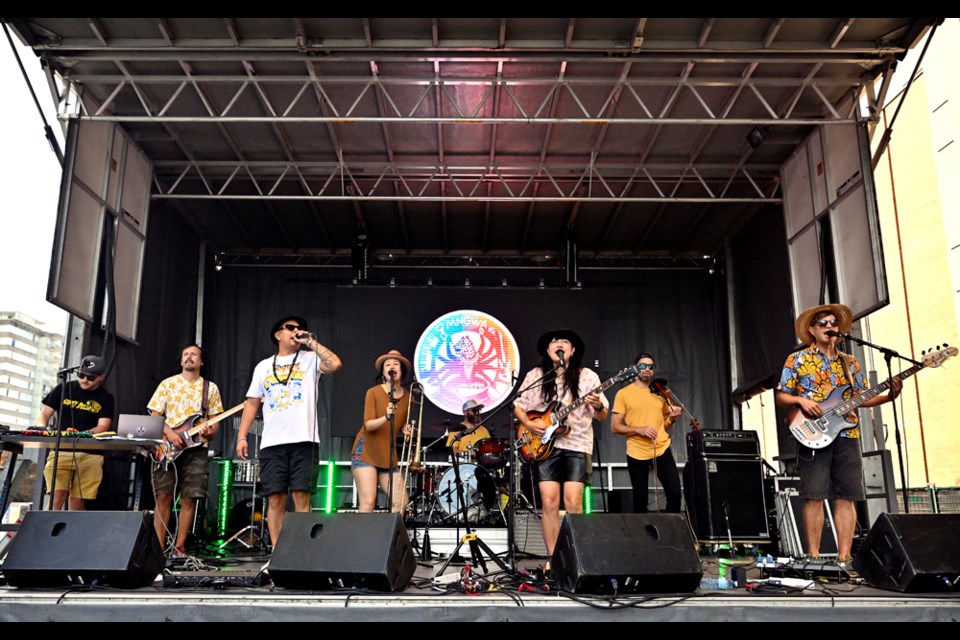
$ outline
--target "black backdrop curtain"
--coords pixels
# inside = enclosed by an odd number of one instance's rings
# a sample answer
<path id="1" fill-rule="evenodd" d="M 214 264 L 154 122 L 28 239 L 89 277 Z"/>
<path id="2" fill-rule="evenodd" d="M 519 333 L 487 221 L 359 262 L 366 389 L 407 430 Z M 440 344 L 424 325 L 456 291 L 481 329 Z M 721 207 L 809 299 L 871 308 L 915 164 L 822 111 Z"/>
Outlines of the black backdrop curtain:
<path id="1" fill-rule="evenodd" d="M 323 457 L 344 460 L 360 424 L 365 390 L 374 384 L 374 359 L 394 347 L 411 358 L 421 333 L 441 314 L 460 309 L 476 309 L 495 316 L 509 328 L 519 344 L 521 357 L 520 377 L 537 362 L 536 339 L 545 331 L 566 326 L 578 332 L 586 342 L 585 362 L 605 380 L 630 363 L 638 352 L 646 350 L 657 354 L 658 376 L 667 377 L 670 387 L 706 429 L 730 428 L 730 414 L 725 295 L 721 276 L 699 271 L 637 271 L 634 284 L 586 284 L 583 289 L 409 287 L 352 286 L 323 281 L 318 270 L 290 268 L 229 268 L 211 275 L 211 312 L 217 320 L 207 324 L 207 347 L 214 357 L 210 377 L 221 386 L 227 406 L 243 401 L 255 363 L 275 352 L 268 332 L 275 321 L 287 313 L 304 316 L 322 343 L 336 352 L 344 362 L 344 369 L 322 379 L 319 411 Z M 611 435 L 608 421 L 596 429 L 601 461 L 625 461 L 623 439 Z M 679 460 L 685 459 L 684 435 L 689 421 L 683 420 L 674 435 L 674 453 Z M 425 424 L 460 417 L 446 414 L 427 401 L 424 412 Z M 509 415 L 506 409 L 491 420 L 495 437 L 507 437 Z M 223 449 L 231 451 L 236 432 L 223 428 Z"/>

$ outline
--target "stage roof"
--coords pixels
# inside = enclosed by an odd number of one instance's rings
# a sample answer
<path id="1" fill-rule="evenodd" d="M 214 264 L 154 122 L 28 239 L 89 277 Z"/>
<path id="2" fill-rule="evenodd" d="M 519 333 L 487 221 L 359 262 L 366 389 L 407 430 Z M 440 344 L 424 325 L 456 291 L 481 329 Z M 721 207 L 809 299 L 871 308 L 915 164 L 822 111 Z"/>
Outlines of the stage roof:
<path id="1" fill-rule="evenodd" d="M 84 118 L 119 122 L 155 164 L 154 201 L 176 206 L 226 263 L 347 265 L 359 232 L 367 235 L 376 262 L 413 266 L 476 264 L 516 266 L 554 262 L 567 239 L 575 240 L 581 260 L 601 264 L 696 264 L 723 251 L 725 241 L 761 209 L 780 209 L 779 166 L 817 124 L 851 122 L 862 117 L 843 104 L 864 91 L 874 114 L 887 86 L 873 87 L 938 19 L 926 18 L 10 18 L 14 31 L 80 93 Z"/>

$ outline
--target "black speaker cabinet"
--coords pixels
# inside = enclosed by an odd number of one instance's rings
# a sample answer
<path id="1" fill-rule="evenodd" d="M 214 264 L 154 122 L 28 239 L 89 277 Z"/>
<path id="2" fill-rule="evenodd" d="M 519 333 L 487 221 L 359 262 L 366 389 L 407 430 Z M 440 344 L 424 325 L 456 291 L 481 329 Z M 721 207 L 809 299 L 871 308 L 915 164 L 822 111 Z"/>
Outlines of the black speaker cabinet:
<path id="1" fill-rule="evenodd" d="M 287 513 L 269 567 L 269 575 L 276 586 L 295 589 L 322 590 L 353 588 L 387 591 L 396 591 L 404 589 L 414 574 L 416 562 L 407 532 L 399 513 L 343 513 L 337 514 Z"/>
<path id="2" fill-rule="evenodd" d="M 905 592 L 957 592 L 960 587 L 960 514 L 883 514 L 876 520 L 854 561 L 853 566 L 872 587 Z"/>
<path id="3" fill-rule="evenodd" d="M 563 521 L 551 562 L 551 569 L 559 587 L 567 592 L 596 594 L 629 593 L 691 593 L 698 588 L 702 572 L 693 536 L 684 514 L 592 514 L 588 515 L 567 515 Z"/>
<path id="4" fill-rule="evenodd" d="M 634 512 L 633 505 L 633 491 L 629 489 L 616 489 L 609 490 L 607 495 L 608 503 L 607 512 L 618 514 Z"/>
<path id="5" fill-rule="evenodd" d="M 164 568 L 163 552 L 153 526 L 152 514 L 148 512 L 108 511 L 31 511 L 26 513 L 19 530 L 10 543 L 9 552 L 2 565 L 3 573 L 10 584 L 17 587 L 57 587 L 75 584 L 94 584 L 122 588 L 137 588 L 150 585 Z"/>
<path id="6" fill-rule="evenodd" d="M 739 542 L 769 541 L 770 533 L 763 479 L 762 460 L 745 458 L 708 458 L 688 461 L 684 467 L 683 478 L 686 501 L 691 523 L 698 539 L 704 541 L 725 541 L 731 538 Z"/>

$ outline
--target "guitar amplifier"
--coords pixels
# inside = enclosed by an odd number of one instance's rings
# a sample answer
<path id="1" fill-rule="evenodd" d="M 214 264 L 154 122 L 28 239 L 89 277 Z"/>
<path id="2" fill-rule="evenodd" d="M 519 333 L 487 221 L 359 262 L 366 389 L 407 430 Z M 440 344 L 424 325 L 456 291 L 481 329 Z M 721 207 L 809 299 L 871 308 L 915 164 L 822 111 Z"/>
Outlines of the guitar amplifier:
<path id="1" fill-rule="evenodd" d="M 700 446 L 702 446 L 703 455 L 708 458 L 733 456 L 738 457 L 759 457 L 760 453 L 759 437 L 756 431 L 736 431 L 728 430 L 708 431 L 704 430 L 699 432 L 691 431 L 687 435 L 688 458 L 695 459 L 699 457 L 698 452 Z M 698 438 L 702 441 L 702 445 L 697 442 Z"/>

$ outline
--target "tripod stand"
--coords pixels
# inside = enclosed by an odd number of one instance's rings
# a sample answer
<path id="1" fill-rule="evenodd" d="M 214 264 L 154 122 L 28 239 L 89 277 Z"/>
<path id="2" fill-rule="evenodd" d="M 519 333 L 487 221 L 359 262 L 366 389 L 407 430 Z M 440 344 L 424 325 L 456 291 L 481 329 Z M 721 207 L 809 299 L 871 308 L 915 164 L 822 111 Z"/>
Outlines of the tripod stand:
<path id="1" fill-rule="evenodd" d="M 242 481 L 251 483 L 250 515 L 249 524 L 242 528 L 218 546 L 218 551 L 235 541 L 248 550 L 255 549 L 265 553 L 271 550 L 265 541 L 267 505 L 267 498 L 263 496 L 259 498 L 261 518 L 259 523 L 256 522 L 256 510 L 258 498 L 259 472 L 259 437 L 262 432 L 262 422 L 258 417 L 251 426 L 249 433 L 254 435 L 253 455 L 251 459 L 237 464 L 246 466 L 241 474 Z M 239 430 L 239 420 L 234 419 L 234 430 Z M 246 535 L 247 539 L 242 538 Z"/>
<path id="2" fill-rule="evenodd" d="M 474 565 L 480 567 L 484 573 L 487 573 L 487 566 L 484 558 L 486 557 L 498 565 L 501 571 L 508 572 L 508 568 L 498 556 L 471 529 L 468 514 L 468 507 L 466 503 L 463 484 L 460 473 L 460 466 L 458 458 L 455 454 L 452 458 L 459 508 L 456 514 L 463 513 L 465 533 L 458 542 L 457 546 L 438 571 L 437 576 L 441 576 L 454 558 L 457 557 L 464 544 L 468 544 Z M 466 431 L 454 437 L 456 442 Z"/>

